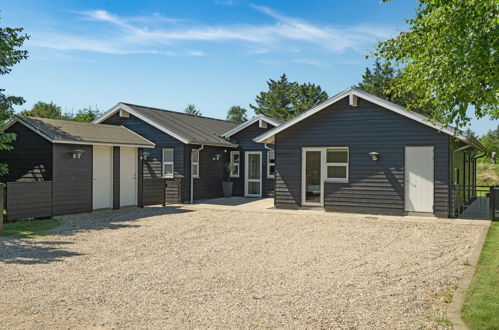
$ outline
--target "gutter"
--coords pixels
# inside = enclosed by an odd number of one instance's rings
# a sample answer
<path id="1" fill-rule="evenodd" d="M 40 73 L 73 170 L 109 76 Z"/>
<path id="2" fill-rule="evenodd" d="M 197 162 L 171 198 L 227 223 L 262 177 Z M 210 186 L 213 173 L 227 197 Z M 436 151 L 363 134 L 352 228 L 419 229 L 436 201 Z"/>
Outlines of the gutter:
<path id="1" fill-rule="evenodd" d="M 190 204 L 194 204 L 193 193 L 194 195 L 194 185 L 193 187 L 194 182 L 194 178 L 192 174 L 192 151 L 196 150 L 199 152 L 205 148 L 204 144 L 202 144 L 200 148 L 196 149 L 192 149 L 191 151 L 190 170 Z M 198 172 L 200 168 L 199 163 L 200 165 L 200 156 L 198 153 Z"/>

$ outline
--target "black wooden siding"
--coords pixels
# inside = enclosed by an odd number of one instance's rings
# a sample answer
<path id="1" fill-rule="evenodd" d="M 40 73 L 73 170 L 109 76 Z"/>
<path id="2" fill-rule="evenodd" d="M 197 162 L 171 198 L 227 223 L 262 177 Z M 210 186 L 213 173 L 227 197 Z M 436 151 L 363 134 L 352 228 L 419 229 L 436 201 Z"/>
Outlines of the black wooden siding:
<path id="1" fill-rule="evenodd" d="M 348 105 L 348 98 L 338 102 L 280 133 L 276 137 L 276 161 L 277 165 L 275 202 L 277 208 L 295 208 L 301 205 L 301 181 L 302 147 L 349 147 L 350 152 L 349 173 L 349 183 L 324 183 L 324 200 L 326 209 L 336 211 L 394 214 L 404 214 L 404 168 L 406 146 L 434 146 L 435 163 L 434 212 L 437 216 L 447 217 L 449 202 L 449 140 L 448 135 L 359 98 L 358 107 L 353 108 Z M 372 161 L 368 153 L 374 151 L 380 153 L 380 160 Z"/>
<path id="2" fill-rule="evenodd" d="M 275 127 L 269 124 L 268 123 L 268 128 L 260 128 L 258 121 L 251 125 L 231 136 L 231 140 L 235 143 L 239 145 L 238 151 L 240 151 L 240 174 L 239 178 L 231 178 L 233 185 L 233 192 L 235 196 L 244 196 L 245 166 L 245 151 L 261 151 L 262 155 L 262 197 L 274 197 L 274 192 L 275 180 L 267 177 L 267 153 L 268 149 L 266 149 L 264 144 L 254 142 L 253 139 L 258 136 Z M 273 148 L 273 145 L 269 146 Z"/>
<path id="3" fill-rule="evenodd" d="M 52 180 L 52 143 L 34 132 L 20 123 L 15 123 L 5 131 L 8 133 L 16 133 L 16 140 L 10 144 L 14 149 L 10 151 L 0 151 L 0 162 L 8 165 L 9 169 L 9 173 L 5 176 L 0 177 L 0 182 L 9 182 L 22 181 L 26 182 L 41 181 L 48 181 Z"/>
<path id="4" fill-rule="evenodd" d="M 138 190 L 144 189 L 143 193 L 146 198 L 145 203 L 147 203 L 152 195 L 157 193 L 157 190 L 161 185 L 163 181 L 162 174 L 162 148 L 174 148 L 174 169 L 177 182 L 173 182 L 173 180 L 167 179 L 167 183 L 171 181 L 167 186 L 167 196 L 169 196 L 167 202 L 172 202 L 185 201 L 185 182 L 184 178 L 185 174 L 185 162 L 184 152 L 185 144 L 160 130 L 141 120 L 130 114 L 130 118 L 121 118 L 118 113 L 103 121 L 103 124 L 121 125 L 133 131 L 156 144 L 154 149 L 142 149 L 149 154 L 147 159 L 142 162 L 142 176 L 144 180 L 156 179 L 161 181 L 154 183 L 149 182 Z M 155 190 L 150 192 L 147 191 L 148 188 Z M 160 197 L 154 199 L 162 199 Z"/>
<path id="5" fill-rule="evenodd" d="M 53 215 L 60 215 L 87 212 L 92 211 L 92 183 L 93 151 L 92 146 L 82 145 L 58 144 L 53 144 L 53 151 Z M 84 152 L 80 159 L 72 159 L 72 150 L 75 149 L 82 149 Z"/>
<path id="6" fill-rule="evenodd" d="M 113 152 L 112 158 L 113 156 L 112 165 L 112 178 L 113 186 L 112 188 L 113 192 L 112 197 L 113 199 L 112 204 L 113 209 L 119 209 L 120 207 L 120 147 L 113 147 L 112 154 Z"/>
<path id="7" fill-rule="evenodd" d="M 47 181 L 45 182 L 11 182 L 7 183 L 7 220 L 10 221 L 33 218 L 37 218 L 52 217 L 52 182 Z"/>

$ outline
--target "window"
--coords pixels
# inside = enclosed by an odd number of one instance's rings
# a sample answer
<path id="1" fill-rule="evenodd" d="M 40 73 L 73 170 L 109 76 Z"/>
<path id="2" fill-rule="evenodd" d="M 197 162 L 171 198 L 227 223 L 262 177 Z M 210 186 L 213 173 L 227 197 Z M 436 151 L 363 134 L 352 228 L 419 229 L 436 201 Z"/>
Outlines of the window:
<path id="1" fill-rule="evenodd" d="M 231 170 L 230 177 L 233 178 L 239 178 L 240 166 L 240 152 L 238 151 L 231 151 L 230 154 L 230 163 L 234 164 L 235 166 L 234 170 L 232 172 Z"/>
<path id="2" fill-rule="evenodd" d="M 166 148 L 168 149 L 163 149 L 163 153 L 162 166 L 163 175 L 162 176 L 166 178 L 173 178 L 174 176 L 174 149 L 172 148 Z"/>
<path id="3" fill-rule="evenodd" d="M 199 150 L 197 149 L 193 149 L 191 155 L 191 166 L 192 164 L 191 170 L 192 176 L 195 178 L 199 178 Z"/>
<path id="4" fill-rule="evenodd" d="M 459 184 L 460 180 L 460 170 L 461 169 L 457 168 L 455 170 L 455 184 Z"/>
<path id="5" fill-rule="evenodd" d="M 331 182 L 339 182 L 344 183 L 348 182 L 348 172 L 349 152 L 348 148 L 341 147 L 343 148 L 326 148 L 326 181 Z"/>
<path id="6" fill-rule="evenodd" d="M 267 178 L 271 178 L 271 179 L 275 178 L 275 151 L 268 151 L 267 154 Z"/>

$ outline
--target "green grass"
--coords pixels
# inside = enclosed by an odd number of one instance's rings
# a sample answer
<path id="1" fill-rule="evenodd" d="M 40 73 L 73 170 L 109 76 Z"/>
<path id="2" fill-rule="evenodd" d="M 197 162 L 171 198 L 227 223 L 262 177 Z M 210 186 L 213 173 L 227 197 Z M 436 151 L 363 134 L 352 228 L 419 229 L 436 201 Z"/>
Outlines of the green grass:
<path id="1" fill-rule="evenodd" d="M 0 236 L 15 236 L 25 238 L 33 238 L 37 236 L 36 234 L 42 231 L 50 229 L 59 226 L 59 221 L 55 219 L 46 219 L 42 220 L 30 220 L 4 223 L 3 230 L 0 234 Z"/>
<path id="2" fill-rule="evenodd" d="M 477 185 L 483 185 L 488 186 L 495 185 L 499 185 L 499 164 L 493 165 L 494 164 L 480 163 L 478 164 L 477 165 Z"/>
<path id="3" fill-rule="evenodd" d="M 462 317 L 464 321 L 470 329 L 499 329 L 499 221 L 494 221 L 491 226 L 484 244 L 472 283 L 468 291 L 462 313 Z"/>

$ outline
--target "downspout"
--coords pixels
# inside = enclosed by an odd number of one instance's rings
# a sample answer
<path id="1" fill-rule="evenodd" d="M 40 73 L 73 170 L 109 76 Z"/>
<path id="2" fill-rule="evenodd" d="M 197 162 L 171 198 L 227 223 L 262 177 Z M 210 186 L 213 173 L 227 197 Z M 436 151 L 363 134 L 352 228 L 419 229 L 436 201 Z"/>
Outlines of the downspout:
<path id="1" fill-rule="evenodd" d="M 268 151 L 273 151 L 275 150 L 267 146 L 267 143 L 264 144 L 265 149 L 270 150 Z"/>
<path id="2" fill-rule="evenodd" d="M 194 185 L 193 187 L 194 182 L 194 178 L 192 174 L 192 151 L 197 150 L 198 152 L 198 172 L 199 174 L 200 166 L 200 151 L 204 149 L 204 144 L 202 144 L 200 148 L 191 150 L 190 165 L 190 203 L 193 204 L 194 202 L 193 196 L 194 190 Z"/>

